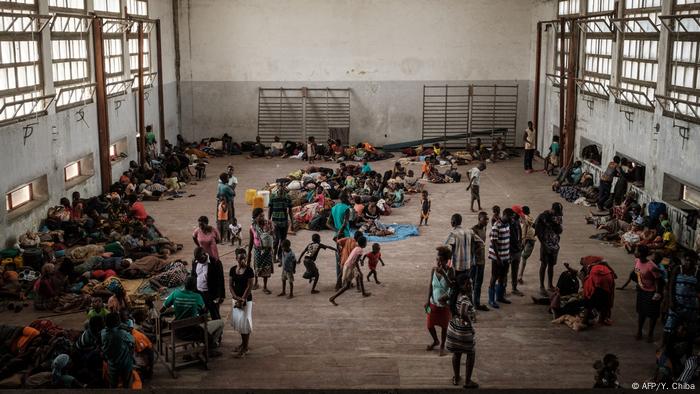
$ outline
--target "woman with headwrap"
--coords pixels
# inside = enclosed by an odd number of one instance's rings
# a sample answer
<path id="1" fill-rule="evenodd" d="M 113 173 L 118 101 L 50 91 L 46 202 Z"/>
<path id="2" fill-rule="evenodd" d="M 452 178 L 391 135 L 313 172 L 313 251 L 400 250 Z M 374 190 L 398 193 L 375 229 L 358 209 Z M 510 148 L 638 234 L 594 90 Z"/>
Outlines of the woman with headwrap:
<path id="1" fill-rule="evenodd" d="M 71 375 L 66 373 L 71 363 L 70 357 L 66 354 L 60 354 L 53 360 L 52 365 L 51 378 L 52 376 L 52 385 L 56 387 L 71 388 L 76 387 L 85 388 L 86 386 Z"/>
<path id="2" fill-rule="evenodd" d="M 584 303 L 585 309 L 584 322 L 588 324 L 594 309 L 599 313 L 599 322 L 606 325 L 611 325 L 611 310 L 613 306 L 616 274 L 603 258 L 599 256 L 586 256 L 581 259 L 581 264 L 583 268 L 580 273 L 584 283 L 583 289 L 584 295 Z"/>

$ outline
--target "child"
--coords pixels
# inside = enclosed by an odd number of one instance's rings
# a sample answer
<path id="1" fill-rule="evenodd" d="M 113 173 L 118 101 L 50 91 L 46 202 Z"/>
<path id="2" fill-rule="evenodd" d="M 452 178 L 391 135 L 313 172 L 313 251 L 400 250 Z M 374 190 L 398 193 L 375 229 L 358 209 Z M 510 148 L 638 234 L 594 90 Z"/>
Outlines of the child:
<path id="1" fill-rule="evenodd" d="M 104 306 L 102 298 L 97 297 L 93 297 L 91 303 L 91 309 L 88 311 L 87 316 L 88 320 L 96 316 L 100 316 L 104 318 L 109 312 Z"/>
<path id="2" fill-rule="evenodd" d="M 361 174 L 368 174 L 373 171 L 367 159 L 363 159 L 363 165 L 361 170 Z"/>
<path id="3" fill-rule="evenodd" d="M 376 284 L 381 284 L 378 280 L 376 270 L 379 262 L 384 266 L 386 266 L 382 259 L 380 250 L 380 246 L 377 242 L 372 245 L 372 251 L 364 256 L 361 264 L 364 265 L 364 260 L 367 259 L 368 263 L 368 267 L 370 271 L 367 276 L 367 281 L 370 282 L 370 278 L 373 274 Z"/>
<path id="4" fill-rule="evenodd" d="M 424 190 L 422 193 L 421 202 L 421 206 L 420 221 L 419 226 L 422 226 L 424 222 L 427 227 L 428 225 L 428 220 L 431 209 L 431 201 L 428 196 L 428 192 Z"/>
<path id="5" fill-rule="evenodd" d="M 200 181 L 206 178 L 206 162 L 202 159 L 198 159 L 197 158 L 195 167 L 196 173 L 196 179 Z"/>
<path id="6" fill-rule="evenodd" d="M 314 160 L 316 155 L 316 149 L 315 138 L 311 135 L 308 139 L 306 150 L 307 159 L 309 164 L 314 164 Z"/>
<path id="7" fill-rule="evenodd" d="M 291 249 L 291 243 L 288 239 L 282 240 L 282 269 L 283 267 L 282 276 L 282 292 L 278 296 L 278 297 L 286 295 L 286 282 L 289 281 L 289 286 L 290 290 L 289 294 L 287 298 L 289 299 L 293 298 L 293 289 L 294 275 L 296 267 L 297 261 L 293 252 Z"/>
<path id="8" fill-rule="evenodd" d="M 228 204 L 224 198 L 219 198 L 217 205 L 217 225 L 219 233 L 222 237 L 222 242 L 230 240 L 229 233 L 227 230 L 227 224 L 229 220 Z"/>
<path id="9" fill-rule="evenodd" d="M 319 234 L 316 233 L 312 235 L 312 242 L 306 246 L 306 247 L 299 257 L 297 264 L 304 258 L 303 263 L 307 271 L 303 275 L 303 279 L 308 279 L 310 283 L 313 282 L 311 293 L 314 294 L 320 293 L 316 289 L 319 278 L 319 271 L 316 264 L 316 260 L 319 252 L 322 249 L 327 249 L 337 251 L 335 248 L 322 244 L 321 239 Z"/>
<path id="10" fill-rule="evenodd" d="M 231 243 L 232 247 L 235 243 L 237 241 L 240 248 L 242 241 L 241 236 L 241 232 L 242 228 L 241 226 L 237 224 L 237 219 L 234 217 L 231 224 L 229 224 L 229 233 L 228 235 L 231 241 Z"/>
<path id="11" fill-rule="evenodd" d="M 550 144 L 550 149 L 549 154 L 545 163 L 545 170 L 548 175 L 554 175 L 554 170 L 558 167 L 559 163 L 559 152 L 560 148 L 559 143 L 559 136 L 553 136 L 553 141 L 551 145 Z"/>
<path id="12" fill-rule="evenodd" d="M 467 191 L 471 191 L 471 200 L 470 207 L 472 212 L 477 212 L 474 208 L 474 202 L 477 202 L 478 211 L 481 211 L 480 192 L 480 179 L 481 173 L 486 169 L 486 165 L 484 163 L 480 163 L 477 167 L 472 168 L 468 173 L 469 179 L 469 184 L 466 189 Z"/>
<path id="13" fill-rule="evenodd" d="M 363 276 L 359 268 L 358 262 L 367 243 L 367 239 L 363 236 L 359 236 L 356 247 L 352 250 L 346 260 L 342 262 L 342 286 L 334 295 L 329 298 L 329 302 L 336 306 L 339 305 L 334 301 L 352 286 L 352 281 L 356 280 L 361 293 L 365 297 L 371 296 L 371 293 L 365 291 L 363 280 Z"/>

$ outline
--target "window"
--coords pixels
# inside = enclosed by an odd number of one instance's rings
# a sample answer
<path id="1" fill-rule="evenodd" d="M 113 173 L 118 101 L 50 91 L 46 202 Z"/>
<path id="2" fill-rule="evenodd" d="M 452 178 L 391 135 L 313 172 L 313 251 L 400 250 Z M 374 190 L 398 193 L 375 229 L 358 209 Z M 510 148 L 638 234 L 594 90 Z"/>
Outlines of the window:
<path id="1" fill-rule="evenodd" d="M 693 18 L 673 20 L 673 31 L 669 32 L 670 44 L 670 53 L 668 75 L 668 87 L 667 94 L 670 98 L 678 100 L 674 103 L 664 100 L 660 100 L 664 107 L 665 113 L 670 116 L 677 116 L 696 123 L 700 122 L 700 72 L 700 34 L 698 20 Z M 700 0 L 675 0 L 673 6 L 673 14 L 677 16 L 684 15 L 697 15 L 700 11 Z"/>
<path id="2" fill-rule="evenodd" d="M 564 66 L 565 70 L 568 66 L 570 42 L 573 21 L 566 21 L 564 31 L 560 31 L 561 27 L 560 24 L 557 24 L 554 71 L 555 75 L 560 75 L 561 71 L 561 62 L 563 56 Z M 563 17 L 576 16 L 580 14 L 580 0 L 559 0 L 558 5 L 558 16 Z M 565 78 L 560 84 L 565 87 L 567 82 Z M 562 49 L 562 36 L 564 37 Z M 560 86 L 556 82 L 554 86 Z"/>
<path id="3" fill-rule="evenodd" d="M 587 14 L 589 15 L 601 13 L 605 13 L 613 11 L 615 7 L 615 0 L 587 0 Z"/>
<path id="4" fill-rule="evenodd" d="M 88 47 L 89 29 L 90 24 L 89 19 L 74 15 L 86 13 L 84 0 L 50 0 L 50 12 L 58 12 L 51 26 L 52 54 L 52 71 L 54 84 L 58 93 L 57 100 L 57 110 L 67 109 L 76 104 L 80 105 L 89 101 L 92 97 L 93 89 L 89 88 L 90 76 L 90 67 Z M 72 14 L 59 14 L 65 9 Z"/>
<path id="5" fill-rule="evenodd" d="M 23 185 L 6 194 L 6 209 L 8 212 L 16 209 L 27 204 L 33 200 L 33 187 L 31 182 L 27 184 Z"/>
<path id="6" fill-rule="evenodd" d="M 43 113 L 50 102 L 45 102 L 41 71 L 40 46 L 42 18 L 37 15 L 37 5 L 35 0 L 0 1 L 0 12 L 13 14 L 17 16 L 4 16 L 0 18 L 0 122 L 19 119 L 28 115 Z"/>
<path id="7" fill-rule="evenodd" d="M 67 181 L 73 180 L 81 175 L 81 169 L 80 162 L 78 161 L 76 162 L 71 163 L 64 167 L 64 180 Z"/>
<path id="8" fill-rule="evenodd" d="M 127 12 L 129 15 L 142 16 L 148 16 L 148 0 L 127 0 Z"/>
<path id="9" fill-rule="evenodd" d="M 49 0 L 49 7 L 55 9 L 78 10 L 85 10 L 85 0 Z"/>
<path id="10" fill-rule="evenodd" d="M 109 150 L 109 156 L 111 157 L 115 157 L 117 154 L 117 144 L 112 144 L 114 145 L 110 145 Z"/>
<path id="11" fill-rule="evenodd" d="M 661 5 L 661 0 L 624 0 L 624 17 L 620 22 L 623 39 L 622 48 L 622 56 L 620 64 L 620 88 L 636 92 L 637 99 L 632 102 L 625 99 L 626 95 L 621 95 L 618 99 L 630 105 L 639 106 L 648 110 L 653 110 L 657 83 L 658 67 L 658 48 Z"/>
<path id="12" fill-rule="evenodd" d="M 120 0 L 94 0 L 94 7 L 95 11 L 105 13 L 110 13 L 117 14 L 121 12 L 120 7 Z"/>
<path id="13" fill-rule="evenodd" d="M 681 201 L 694 206 L 700 209 L 700 189 L 695 188 L 691 186 L 683 184 L 681 187 Z"/>
<path id="14" fill-rule="evenodd" d="M 580 0 L 559 0 L 558 16 L 565 16 L 578 15 L 580 12 Z"/>
<path id="15" fill-rule="evenodd" d="M 123 137 L 110 145 L 109 152 L 110 160 L 114 162 L 116 161 L 120 161 L 126 158 L 127 156 L 128 145 L 127 144 L 127 137 Z"/>

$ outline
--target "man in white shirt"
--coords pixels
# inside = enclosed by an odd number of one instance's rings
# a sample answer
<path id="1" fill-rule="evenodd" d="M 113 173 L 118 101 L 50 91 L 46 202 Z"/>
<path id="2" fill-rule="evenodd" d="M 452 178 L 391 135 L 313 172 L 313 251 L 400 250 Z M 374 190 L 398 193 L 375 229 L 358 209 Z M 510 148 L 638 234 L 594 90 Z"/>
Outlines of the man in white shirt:
<path id="1" fill-rule="evenodd" d="M 524 168 L 527 173 L 533 173 L 533 160 L 536 148 L 536 132 L 533 125 L 532 121 L 528 121 L 528 127 L 525 131 L 523 137 L 525 153 L 524 158 Z"/>
<path id="2" fill-rule="evenodd" d="M 483 163 L 480 163 L 477 167 L 473 167 L 468 173 L 469 180 L 469 184 L 466 189 L 467 191 L 471 191 L 471 202 L 470 206 L 472 212 L 477 212 L 474 208 L 474 202 L 476 201 L 478 204 L 478 210 L 481 211 L 480 192 L 480 178 L 481 172 L 485 170 L 487 166 Z"/>

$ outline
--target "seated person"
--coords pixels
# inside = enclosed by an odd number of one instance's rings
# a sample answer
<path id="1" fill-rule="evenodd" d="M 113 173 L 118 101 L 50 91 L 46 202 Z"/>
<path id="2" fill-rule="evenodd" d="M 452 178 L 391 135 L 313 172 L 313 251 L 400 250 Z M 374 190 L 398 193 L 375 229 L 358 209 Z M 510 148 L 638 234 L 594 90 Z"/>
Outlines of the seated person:
<path id="1" fill-rule="evenodd" d="M 275 157 L 281 156 L 285 153 L 284 149 L 284 145 L 280 140 L 279 136 L 275 136 L 274 141 L 271 145 L 270 151 L 269 154 L 270 156 Z"/>
<path id="2" fill-rule="evenodd" d="M 267 152 L 267 148 L 265 145 L 261 143 L 261 140 L 259 136 L 256 137 L 256 142 L 253 147 L 253 150 L 249 157 L 251 158 L 262 157 L 266 157 Z"/>
<path id="3" fill-rule="evenodd" d="M 190 276 L 186 279 L 184 290 L 175 290 L 165 301 L 161 310 L 161 314 L 165 313 L 168 308 L 173 307 L 174 311 L 175 320 L 183 320 L 199 316 L 207 313 L 204 301 L 202 297 L 197 291 L 197 285 L 195 276 Z M 221 343 L 224 325 L 223 320 L 214 320 L 207 323 L 207 327 L 209 342 L 210 357 L 222 354 L 212 349 L 218 348 Z M 183 328 L 174 332 L 179 339 L 190 341 L 202 341 L 204 337 L 204 333 L 201 326 Z"/>

